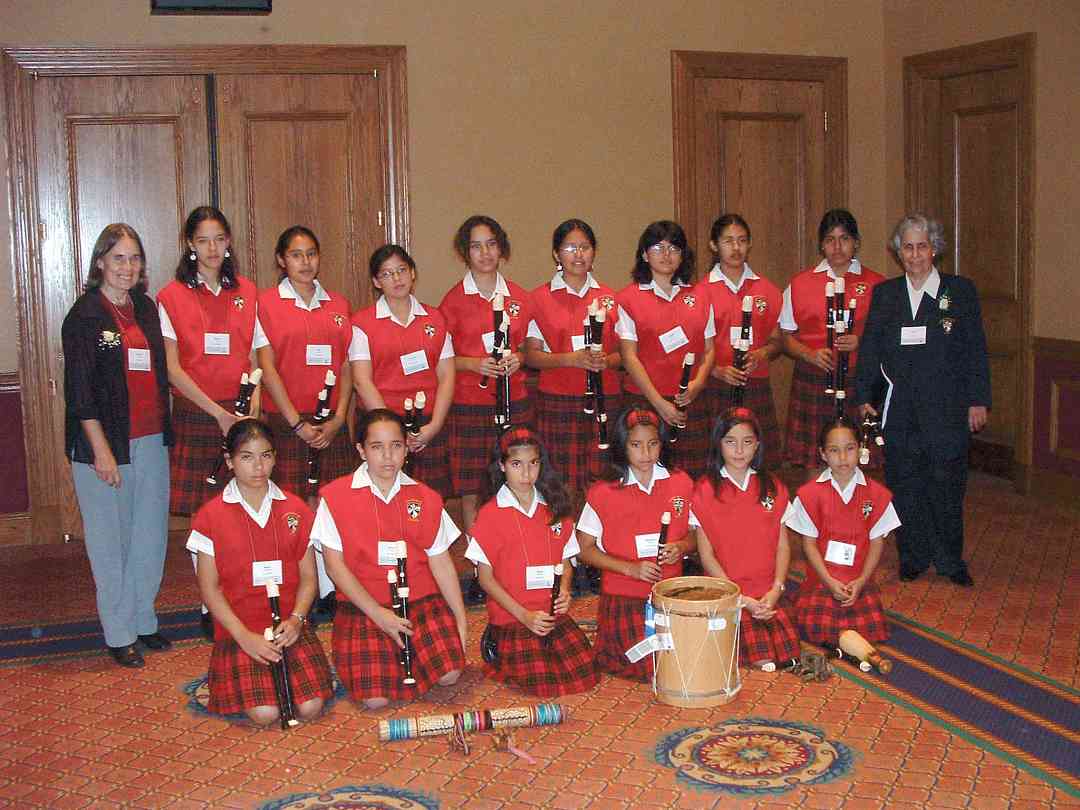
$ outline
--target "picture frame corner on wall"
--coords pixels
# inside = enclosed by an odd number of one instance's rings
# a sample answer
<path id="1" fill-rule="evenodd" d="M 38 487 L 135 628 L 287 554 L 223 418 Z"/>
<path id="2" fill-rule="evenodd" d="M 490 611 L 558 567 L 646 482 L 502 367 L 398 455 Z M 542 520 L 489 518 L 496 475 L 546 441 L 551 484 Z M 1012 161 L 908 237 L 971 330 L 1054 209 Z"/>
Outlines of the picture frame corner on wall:
<path id="1" fill-rule="evenodd" d="M 150 15 L 268 15 L 272 13 L 272 0 L 150 0 Z"/>

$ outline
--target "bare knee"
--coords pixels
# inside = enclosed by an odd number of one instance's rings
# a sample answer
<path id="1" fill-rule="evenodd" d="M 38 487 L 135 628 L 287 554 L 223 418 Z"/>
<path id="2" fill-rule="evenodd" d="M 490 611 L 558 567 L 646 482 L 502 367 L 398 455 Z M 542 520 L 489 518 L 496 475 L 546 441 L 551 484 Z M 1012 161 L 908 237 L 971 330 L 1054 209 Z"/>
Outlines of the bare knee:
<path id="1" fill-rule="evenodd" d="M 278 720 L 280 715 L 278 710 L 275 706 L 263 705 L 246 710 L 247 717 L 255 724 L 261 726 L 267 726 L 272 724 Z"/>
<path id="2" fill-rule="evenodd" d="M 307 721 L 316 718 L 321 712 L 325 703 L 321 697 L 317 697 L 300 704 L 297 708 L 297 713 L 300 720 Z"/>
<path id="3" fill-rule="evenodd" d="M 363 699 L 361 702 L 364 707 L 369 710 L 378 710 L 386 707 L 389 703 L 389 699 L 381 697 L 371 698 Z"/>
<path id="4" fill-rule="evenodd" d="M 454 670 L 445 675 L 438 680 L 438 684 L 441 686 L 450 686 L 457 683 L 462 673 L 461 670 Z"/>

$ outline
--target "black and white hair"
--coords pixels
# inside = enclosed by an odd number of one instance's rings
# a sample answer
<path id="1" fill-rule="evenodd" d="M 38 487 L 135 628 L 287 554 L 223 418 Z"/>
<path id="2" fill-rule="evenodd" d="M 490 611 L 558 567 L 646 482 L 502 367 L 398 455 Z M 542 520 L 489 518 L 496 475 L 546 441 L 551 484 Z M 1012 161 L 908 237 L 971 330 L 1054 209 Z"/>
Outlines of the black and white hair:
<path id="1" fill-rule="evenodd" d="M 910 230 L 916 230 L 925 233 L 934 253 L 934 263 L 937 264 L 946 251 L 947 247 L 943 226 L 940 221 L 919 212 L 915 212 L 904 217 L 898 222 L 893 231 L 889 244 L 890 248 L 899 261 L 902 241 L 905 233 Z"/>

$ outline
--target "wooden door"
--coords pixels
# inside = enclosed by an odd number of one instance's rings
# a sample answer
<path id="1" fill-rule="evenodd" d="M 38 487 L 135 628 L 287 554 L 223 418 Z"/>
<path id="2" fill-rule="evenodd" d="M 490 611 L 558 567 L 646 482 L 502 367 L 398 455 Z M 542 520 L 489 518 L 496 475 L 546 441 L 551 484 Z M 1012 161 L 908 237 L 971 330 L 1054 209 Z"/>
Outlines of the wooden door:
<path id="1" fill-rule="evenodd" d="M 43 278 L 43 307 L 49 379 L 56 382 L 48 406 L 55 452 L 48 454 L 54 484 L 52 509 L 42 511 L 59 520 L 59 532 L 81 537 L 81 523 L 67 464 L 63 463 L 64 415 L 61 323 L 72 303 L 82 293 L 93 246 L 103 227 L 113 222 L 126 222 L 135 228 L 144 243 L 151 295 L 172 277 L 179 255 L 179 232 L 188 208 L 207 200 L 209 155 L 203 80 L 199 76 L 41 77 L 33 85 L 35 168 L 38 180 L 40 256 Z"/>
<path id="2" fill-rule="evenodd" d="M 676 101 L 676 210 L 699 257 L 699 275 L 704 276 L 712 266 L 708 235 L 713 221 L 723 212 L 739 212 L 750 224 L 754 243 L 749 264 L 783 291 L 794 274 L 817 259 L 816 228 L 823 211 L 842 202 L 846 195 L 846 157 L 837 142 L 844 139 L 843 93 L 836 84 L 845 72 L 845 60 L 807 60 L 803 58 L 721 54 L 677 53 L 673 55 Z M 780 361 L 771 365 L 773 393 L 781 425 L 786 421 L 792 363 Z"/>
<path id="3" fill-rule="evenodd" d="M 974 441 L 972 462 L 986 471 L 1012 477 L 1014 460 L 1019 460 L 1030 402 L 1025 385 L 1026 347 L 1029 339 L 1030 271 L 1028 248 L 1030 229 L 1030 159 L 1028 141 L 1030 106 L 1027 40 L 1022 37 L 918 56 L 905 60 L 909 118 L 908 204 L 942 220 L 949 248 L 941 270 L 972 278 L 978 287 L 989 348 L 993 404 L 989 425 Z"/>
<path id="4" fill-rule="evenodd" d="M 305 225 L 315 232 L 321 243 L 320 281 L 326 288 L 344 294 L 355 308 L 369 303 L 371 296 L 367 264 L 370 254 L 389 239 L 384 211 L 388 182 L 380 151 L 381 121 L 377 80 L 372 74 L 324 75 L 230 75 L 217 78 L 218 154 L 221 176 L 221 207 L 231 222 L 242 267 L 261 289 L 278 283 L 278 270 L 272 253 L 279 233 L 295 224 Z"/>

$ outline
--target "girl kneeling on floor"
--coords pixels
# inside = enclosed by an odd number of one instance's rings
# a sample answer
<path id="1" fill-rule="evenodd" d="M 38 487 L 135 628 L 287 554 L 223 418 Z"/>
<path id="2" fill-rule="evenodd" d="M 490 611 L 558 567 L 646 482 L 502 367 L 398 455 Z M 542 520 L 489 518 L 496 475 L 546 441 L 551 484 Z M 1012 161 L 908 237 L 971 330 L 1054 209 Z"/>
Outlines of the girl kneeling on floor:
<path id="1" fill-rule="evenodd" d="M 480 644 L 486 675 L 539 697 L 552 697 L 586 691 L 597 684 L 589 642 L 569 613 L 572 558 L 579 550 L 570 514 L 570 500 L 561 479 L 550 464 L 535 432 L 527 428 L 513 428 L 500 436 L 489 472 L 491 497 L 478 512 L 465 556 L 478 565 L 479 583 L 486 593 L 489 624 Z M 552 611 L 553 589 L 558 587 L 557 595 Z"/>
<path id="2" fill-rule="evenodd" d="M 318 587 L 310 534 L 313 516 L 306 504 L 294 494 L 281 490 L 270 479 L 275 459 L 271 428 L 259 421 L 247 418 L 232 425 L 225 438 L 225 461 L 235 476 L 218 495 L 203 506 L 194 517 L 186 549 L 197 554 L 197 575 L 202 598 L 214 619 L 214 642 L 208 674 L 209 710 L 223 714 L 245 712 L 253 722 L 267 726 L 280 718 L 269 662 L 277 662 L 286 654 L 297 717 L 305 721 L 318 715 L 332 691 L 330 669 L 322 647 L 306 618 Z M 264 637 L 265 629 L 273 625 L 266 584 L 278 584 L 282 620 L 272 641 Z"/>

